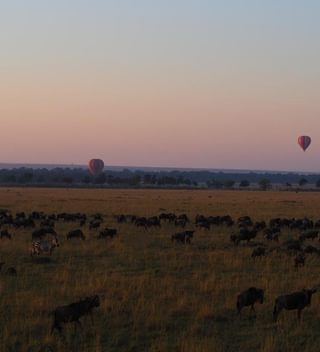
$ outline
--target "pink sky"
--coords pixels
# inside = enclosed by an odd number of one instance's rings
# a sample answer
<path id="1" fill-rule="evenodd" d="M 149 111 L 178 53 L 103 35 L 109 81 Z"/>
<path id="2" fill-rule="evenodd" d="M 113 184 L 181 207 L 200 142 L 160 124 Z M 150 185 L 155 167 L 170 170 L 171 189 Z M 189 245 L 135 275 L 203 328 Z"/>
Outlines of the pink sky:
<path id="1" fill-rule="evenodd" d="M 318 103 L 320 88 L 318 25 L 313 20 L 311 8 L 298 13 L 299 2 L 295 2 L 297 22 L 290 23 L 283 8 L 282 18 L 274 18 L 271 6 L 265 14 L 258 9 L 250 15 L 244 12 L 229 14 L 227 8 L 213 8 L 208 4 L 194 14 L 191 8 L 180 14 L 178 6 L 172 10 L 177 16 L 167 19 L 165 4 L 158 12 L 147 7 L 148 20 L 141 24 L 138 13 L 130 12 L 123 14 L 113 5 L 114 15 L 125 16 L 109 25 L 110 13 L 103 8 L 89 14 L 88 23 L 82 24 L 86 15 L 84 5 L 69 19 L 71 9 L 63 9 L 59 1 L 54 19 L 47 8 L 32 7 L 34 22 L 27 23 L 27 14 L 22 11 L 17 13 L 8 6 L 6 15 L 14 19 L 3 24 L 6 34 L 3 48 L 4 56 L 0 68 L 0 119 L 1 125 L 0 162 L 85 164 L 91 157 L 100 157 L 109 165 L 224 168 L 319 171 L 320 131 L 320 108 Z M 305 154 L 297 147 L 297 137 L 301 134 L 309 134 L 314 141 Z M 224 19 L 219 22 L 218 10 Z"/>

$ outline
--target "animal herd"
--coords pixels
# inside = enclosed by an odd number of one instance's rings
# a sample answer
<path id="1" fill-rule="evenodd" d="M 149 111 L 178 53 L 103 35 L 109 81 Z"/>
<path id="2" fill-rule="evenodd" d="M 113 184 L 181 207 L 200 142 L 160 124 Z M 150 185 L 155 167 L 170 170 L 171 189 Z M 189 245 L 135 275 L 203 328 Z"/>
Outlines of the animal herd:
<path id="1" fill-rule="evenodd" d="M 315 221 L 307 218 L 274 218 L 268 221 L 253 221 L 250 216 L 244 216 L 234 219 L 229 215 L 215 216 L 197 215 L 193 221 L 187 214 L 162 213 L 156 216 L 146 217 L 123 214 L 113 215 L 113 221 L 119 225 L 126 224 L 135 226 L 138 231 L 146 231 L 160 228 L 165 225 L 167 230 L 171 226 L 177 228 L 176 232 L 170 234 L 169 240 L 175 245 L 192 245 L 193 241 L 197 239 L 197 234 L 221 227 L 225 228 L 229 232 L 231 247 L 240 249 L 259 236 L 263 240 L 274 245 L 273 249 L 268 249 L 266 245 L 260 243 L 253 250 L 251 256 L 252 260 L 266 256 L 273 251 L 284 251 L 290 255 L 294 254 L 294 266 L 297 270 L 305 265 L 306 256 L 310 254 L 320 255 L 320 248 L 310 244 L 306 245 L 305 241 L 314 241 L 319 238 L 320 220 Z M 68 213 L 48 214 L 36 211 L 29 214 L 22 212 L 14 214 L 7 210 L 0 210 L 0 239 L 7 240 L 14 240 L 15 236 L 12 232 L 22 229 L 30 231 L 31 239 L 30 257 L 45 255 L 51 256 L 56 248 L 60 246 L 60 236 L 57 232 L 56 223 L 68 223 L 75 227 L 65 234 L 65 240 L 79 239 L 84 242 L 88 236 L 87 232 L 91 231 L 91 238 L 102 239 L 112 239 L 118 236 L 119 229 L 102 226 L 107 218 L 101 214 L 88 215 L 83 213 Z M 79 319 L 83 316 L 92 314 L 92 310 L 100 305 L 99 296 L 94 295 L 65 306 L 58 307 L 50 313 L 53 317 L 52 333 L 55 330 L 62 332 L 62 323 L 73 322 L 81 326 Z M 311 298 L 317 289 L 305 289 L 277 297 L 274 304 L 273 317 L 276 322 L 281 310 L 297 310 L 299 320 L 303 309 L 311 304 Z M 249 306 L 255 311 L 254 305 L 258 302 L 263 304 L 265 291 L 255 287 L 250 287 L 237 296 L 236 305 L 239 316 L 243 308 Z M 284 231 L 295 233 L 290 240 L 279 242 Z M 12 275 L 17 275 L 16 269 L 12 267 L 7 269 L 8 273 Z M 0 269 L 4 265 L 3 261 L 0 265 Z M 245 245 L 241 246 L 244 241 Z"/>

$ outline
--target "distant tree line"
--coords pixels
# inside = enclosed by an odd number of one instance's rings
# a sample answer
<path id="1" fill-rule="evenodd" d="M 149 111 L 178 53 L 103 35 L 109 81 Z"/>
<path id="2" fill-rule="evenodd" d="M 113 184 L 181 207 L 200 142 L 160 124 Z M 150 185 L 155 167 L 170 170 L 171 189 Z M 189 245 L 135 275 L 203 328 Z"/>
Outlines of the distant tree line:
<path id="1" fill-rule="evenodd" d="M 177 170 L 169 171 L 152 171 L 124 169 L 119 171 L 109 170 L 97 176 L 92 176 L 86 168 L 70 168 L 36 169 L 21 167 L 23 168 L 5 169 L 0 169 L 0 185 L 24 185 L 47 186 L 71 186 L 75 187 L 90 186 L 121 187 L 198 187 L 214 189 L 247 189 L 253 186 L 265 190 L 271 189 L 275 185 L 281 185 L 287 189 L 290 189 L 297 186 L 303 189 L 312 184 L 320 188 L 320 175 L 308 175 L 308 176 L 291 173 L 287 174 L 243 172 L 239 173 L 228 173 L 208 171 L 181 171 Z"/>

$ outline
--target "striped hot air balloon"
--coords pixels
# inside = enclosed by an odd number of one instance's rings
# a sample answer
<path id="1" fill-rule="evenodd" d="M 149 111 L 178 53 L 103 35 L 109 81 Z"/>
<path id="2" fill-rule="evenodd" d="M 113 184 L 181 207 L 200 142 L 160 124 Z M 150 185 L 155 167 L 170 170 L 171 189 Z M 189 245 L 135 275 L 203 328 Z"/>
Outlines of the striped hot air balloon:
<path id="1" fill-rule="evenodd" d="M 305 150 L 310 146 L 311 142 L 311 138 L 308 136 L 299 136 L 298 141 L 298 143 L 303 150 L 303 151 L 307 151 Z"/>
<path id="2" fill-rule="evenodd" d="M 97 175 L 98 175 L 102 172 L 104 168 L 104 164 L 103 160 L 99 159 L 91 159 L 89 162 L 88 166 L 91 173 L 96 176 Z"/>

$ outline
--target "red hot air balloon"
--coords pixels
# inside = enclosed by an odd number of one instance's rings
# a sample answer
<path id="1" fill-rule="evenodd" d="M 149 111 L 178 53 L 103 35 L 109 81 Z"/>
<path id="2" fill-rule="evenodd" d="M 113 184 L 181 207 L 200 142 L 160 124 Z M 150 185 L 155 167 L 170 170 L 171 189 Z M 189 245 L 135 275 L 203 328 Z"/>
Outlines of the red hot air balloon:
<path id="1" fill-rule="evenodd" d="M 102 172 L 104 168 L 104 164 L 103 160 L 99 159 L 91 159 L 89 162 L 88 166 L 91 173 L 96 176 Z"/>
<path id="2" fill-rule="evenodd" d="M 300 136 L 298 139 L 298 143 L 303 150 L 304 152 L 308 148 L 311 143 L 311 138 L 308 136 Z"/>

